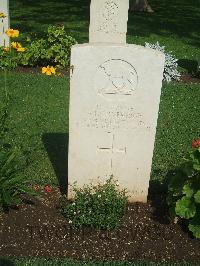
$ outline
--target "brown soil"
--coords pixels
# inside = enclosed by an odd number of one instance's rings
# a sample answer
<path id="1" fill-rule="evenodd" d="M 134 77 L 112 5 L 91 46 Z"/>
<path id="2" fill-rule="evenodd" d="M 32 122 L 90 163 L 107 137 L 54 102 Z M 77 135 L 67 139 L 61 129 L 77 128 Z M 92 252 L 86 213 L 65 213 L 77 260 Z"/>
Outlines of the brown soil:
<path id="1" fill-rule="evenodd" d="M 180 82 L 187 83 L 191 83 L 196 84 L 200 83 L 200 76 L 193 76 L 189 74 L 183 74 L 180 79 Z"/>
<path id="2" fill-rule="evenodd" d="M 163 262 L 169 261 L 171 262 L 184 261 L 200 263 L 200 240 L 193 238 L 189 232 L 181 224 L 170 222 L 163 216 L 165 210 L 160 204 L 161 201 L 159 196 L 155 197 L 146 204 L 138 203 L 128 205 L 120 227 L 112 231 L 100 231 L 88 228 L 78 229 L 72 229 L 68 221 L 62 216 L 58 207 L 60 194 L 59 192 L 54 190 L 51 194 L 43 192 L 41 197 L 24 204 L 17 209 L 12 209 L 8 213 L 4 213 L 0 218 L 0 256 L 29 257 L 65 257 L 83 260 L 99 260 L 103 261 L 108 260 L 125 260 L 129 261 L 140 260 Z"/>

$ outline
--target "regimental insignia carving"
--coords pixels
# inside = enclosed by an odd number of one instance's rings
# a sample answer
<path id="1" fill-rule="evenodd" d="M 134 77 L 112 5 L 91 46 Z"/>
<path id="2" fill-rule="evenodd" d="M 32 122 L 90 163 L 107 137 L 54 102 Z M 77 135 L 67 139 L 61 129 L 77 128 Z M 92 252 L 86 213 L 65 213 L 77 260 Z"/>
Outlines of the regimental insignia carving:
<path id="1" fill-rule="evenodd" d="M 138 76 L 136 71 L 134 67 L 128 62 L 124 60 L 120 59 L 110 59 L 99 66 L 96 74 L 95 81 L 95 90 L 96 88 L 98 94 L 107 98 L 110 96 L 119 96 L 126 95 L 124 96 L 132 95 L 136 89 L 137 88 L 138 80 Z M 114 101 L 117 97 L 114 98 L 112 97 Z"/>
<path id="2" fill-rule="evenodd" d="M 101 17 L 101 23 L 98 28 L 98 31 L 102 31 L 106 33 L 112 32 L 116 32 L 118 31 L 117 27 L 118 23 L 119 8 L 117 4 L 113 1 L 106 1 L 104 6 L 103 9 Z"/>

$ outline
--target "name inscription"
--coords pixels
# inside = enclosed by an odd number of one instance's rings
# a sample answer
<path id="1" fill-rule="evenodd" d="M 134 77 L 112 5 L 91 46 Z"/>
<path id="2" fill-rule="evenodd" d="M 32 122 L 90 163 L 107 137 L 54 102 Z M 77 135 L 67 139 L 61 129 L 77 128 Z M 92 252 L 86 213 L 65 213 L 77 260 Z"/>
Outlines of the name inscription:
<path id="1" fill-rule="evenodd" d="M 142 114 L 137 112 L 133 107 L 120 106 L 120 105 L 115 106 L 111 106 L 108 108 L 106 108 L 98 104 L 97 104 L 94 109 L 89 112 L 85 118 L 81 121 L 82 126 L 86 126 L 88 128 L 93 128 L 110 130 L 121 129 L 135 129 L 142 128 L 148 130 L 150 130 L 150 126 L 146 124 L 143 120 L 144 119 Z"/>

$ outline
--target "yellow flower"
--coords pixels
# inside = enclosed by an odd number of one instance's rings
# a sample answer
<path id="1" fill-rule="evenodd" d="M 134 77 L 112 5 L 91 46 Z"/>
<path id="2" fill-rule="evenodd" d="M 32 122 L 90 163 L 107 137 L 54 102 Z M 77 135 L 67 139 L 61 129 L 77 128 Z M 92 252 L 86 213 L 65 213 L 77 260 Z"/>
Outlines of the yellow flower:
<path id="1" fill-rule="evenodd" d="M 6 15 L 2 12 L 0 12 L 0 18 L 6 18 Z"/>
<path id="2" fill-rule="evenodd" d="M 19 31 L 17 30 L 11 29 L 9 28 L 6 32 L 7 35 L 12 38 L 20 36 L 19 35 Z"/>
<path id="3" fill-rule="evenodd" d="M 17 50 L 18 48 L 22 48 L 22 45 L 20 43 L 16 42 L 13 42 L 11 43 L 12 47 L 13 48 Z"/>
<path id="4" fill-rule="evenodd" d="M 9 52 L 9 47 L 4 47 L 3 50 L 5 52 Z"/>
<path id="5" fill-rule="evenodd" d="M 26 49 L 22 47 L 21 47 L 17 49 L 17 52 L 24 52 Z"/>
<path id="6" fill-rule="evenodd" d="M 43 67 L 42 69 L 42 73 L 48 75 L 49 76 L 56 73 L 56 69 L 54 67 L 46 66 L 48 67 Z"/>

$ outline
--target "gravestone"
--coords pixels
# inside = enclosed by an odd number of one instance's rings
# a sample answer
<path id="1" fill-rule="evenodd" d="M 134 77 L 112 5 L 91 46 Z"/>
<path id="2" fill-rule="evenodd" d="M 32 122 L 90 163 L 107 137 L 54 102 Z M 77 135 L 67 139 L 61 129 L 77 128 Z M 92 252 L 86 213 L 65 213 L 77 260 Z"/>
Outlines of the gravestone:
<path id="1" fill-rule="evenodd" d="M 94 0 L 91 1 L 90 20 L 90 27 L 89 32 L 90 30 L 89 39 L 90 43 L 97 43 L 101 42 L 106 43 L 121 43 L 126 44 L 127 23 L 128 19 L 128 14 L 129 0 L 102 0 L 100 1 Z"/>
<path id="2" fill-rule="evenodd" d="M 0 46 L 3 46 L 8 47 L 9 45 L 9 38 L 5 33 L 6 31 L 9 27 L 9 1 L 7 0 L 0 0 L 0 13 L 3 13 L 7 16 L 4 18 L 0 18 Z"/>
<path id="3" fill-rule="evenodd" d="M 119 39 L 118 31 L 115 32 L 111 31 L 111 35 L 108 39 L 109 31 L 99 36 L 99 31 L 93 30 L 91 39 L 92 43 L 72 46 L 71 57 L 70 107 L 69 118 L 69 162 L 68 181 L 71 186 L 75 181 L 79 187 L 101 178 L 101 180 L 105 180 L 112 175 L 119 181 L 120 186 L 129 190 L 129 201 L 135 201 L 146 202 L 147 198 L 156 130 L 164 66 L 164 55 L 160 52 L 137 45 L 123 44 L 125 29 Z M 126 16 L 128 12 L 128 1 L 108 0 L 102 1 L 103 5 L 99 5 L 100 0 L 92 0 L 91 7 L 92 12 L 91 19 L 93 24 L 93 17 L 103 18 L 106 7 L 116 4 L 118 5 L 122 2 L 126 2 L 124 12 L 118 20 L 123 19 L 123 23 L 127 23 Z M 112 22 L 115 29 L 115 21 L 108 21 L 109 29 L 112 29 Z M 69 199 L 73 197 L 73 193 L 69 188 L 68 195 Z M 92 25 L 92 29 L 99 29 L 99 26 Z"/>

